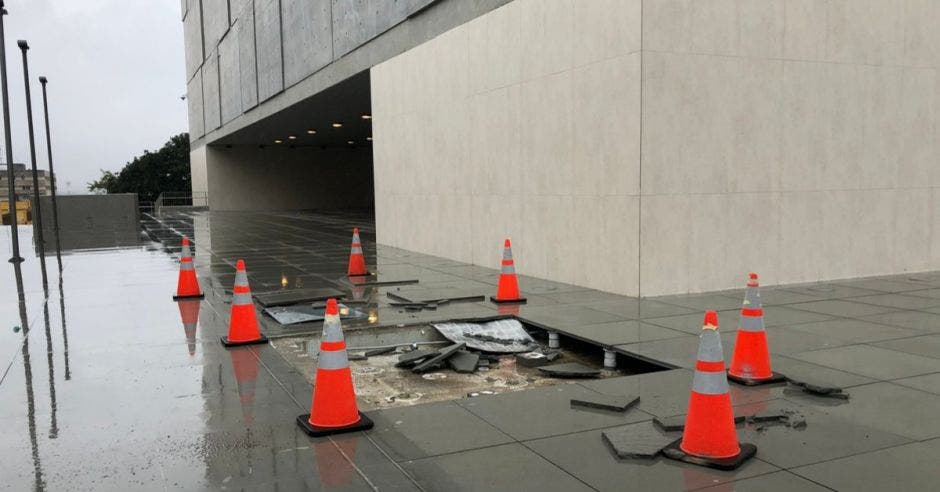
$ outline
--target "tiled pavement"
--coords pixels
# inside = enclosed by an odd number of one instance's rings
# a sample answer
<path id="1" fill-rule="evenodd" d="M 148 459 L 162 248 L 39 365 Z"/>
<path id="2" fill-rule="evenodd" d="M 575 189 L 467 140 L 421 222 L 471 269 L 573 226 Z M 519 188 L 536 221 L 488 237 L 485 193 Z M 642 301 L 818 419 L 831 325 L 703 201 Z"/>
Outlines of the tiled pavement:
<path id="1" fill-rule="evenodd" d="M 847 401 L 810 396 L 785 386 L 746 388 L 732 385 L 732 398 L 740 413 L 787 408 L 805 415 L 807 428 L 740 426 L 740 438 L 758 444 L 758 457 L 734 472 L 721 472 L 664 460 L 616 460 L 599 436 L 605 428 L 685 413 L 702 309 L 720 310 L 726 359 L 730 357 L 742 290 L 638 300 L 532 278 L 520 279 L 529 304 L 500 310 L 490 303 L 458 303 L 414 314 L 388 306 L 387 291 L 460 290 L 489 295 L 495 287 L 497 271 L 377 245 L 368 215 L 279 213 L 198 213 L 151 224 L 152 234 L 172 246 L 76 253 L 65 256 L 64 289 L 53 288 L 44 304 L 33 257 L 26 264 L 26 309 L 31 335 L 6 331 L 0 353 L 6 372 L 0 385 L 0 437 L 4 487 L 20 490 L 40 483 L 49 488 L 90 489 L 219 489 L 634 490 L 805 490 L 886 488 L 925 489 L 935 486 L 940 434 L 940 272 L 762 289 L 775 370 L 791 376 L 845 387 L 852 397 Z M 381 326 L 473 317 L 516 316 L 535 326 L 616 350 L 626 366 L 636 357 L 675 369 L 476 398 L 370 412 L 377 426 L 370 432 L 310 440 L 294 425 L 293 418 L 308 409 L 312 387 L 271 346 L 225 351 L 217 340 L 225 332 L 233 263 L 245 257 L 254 291 L 304 287 L 338 287 L 372 315 L 370 320 L 347 323 L 346 329 L 381 330 Z M 168 300 L 177 269 L 172 256 L 181 233 L 196 237 L 197 267 L 206 293 L 196 334 L 183 331 L 177 305 Z M 416 285 L 360 288 L 343 282 L 351 226 L 361 228 L 368 263 L 383 280 L 418 279 Z M 621 416 L 571 409 L 570 397 L 593 393 L 641 395 L 640 404 Z M 317 324 L 282 328 L 263 316 L 264 331 L 272 337 L 316 333 Z M 18 306 L 5 286 L 0 310 L 12 324 L 19 324 Z"/>

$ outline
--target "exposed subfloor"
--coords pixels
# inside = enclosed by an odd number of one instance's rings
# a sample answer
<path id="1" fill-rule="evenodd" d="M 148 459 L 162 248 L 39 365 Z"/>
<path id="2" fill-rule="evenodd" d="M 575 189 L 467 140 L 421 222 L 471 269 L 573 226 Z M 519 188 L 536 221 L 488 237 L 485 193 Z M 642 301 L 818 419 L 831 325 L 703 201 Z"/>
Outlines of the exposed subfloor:
<path id="1" fill-rule="evenodd" d="M 37 488 L 79 490 L 175 489 L 528 490 L 788 490 L 928 489 L 935 486 L 940 444 L 940 272 L 762 289 L 774 369 L 789 376 L 844 387 L 850 400 L 815 397 L 790 386 L 730 387 L 737 414 L 790 409 L 806 418 L 806 428 L 740 424 L 739 437 L 758 446 L 757 458 L 731 473 L 655 458 L 617 460 L 600 436 L 605 429 L 685 413 L 703 309 L 719 310 L 725 358 L 730 358 L 743 290 L 638 300 L 526 277 L 519 279 L 529 304 L 499 309 L 488 301 L 445 304 L 432 311 L 412 312 L 390 305 L 389 290 L 427 296 L 464 292 L 492 294 L 498 271 L 376 245 L 369 214 L 257 213 L 200 213 L 146 224 L 168 247 L 146 242 L 135 248 L 72 252 L 64 255 L 61 282 L 54 257 L 49 257 L 50 290 L 44 294 L 32 248 L 24 265 L 25 302 L 19 305 L 10 265 L 0 289 L 0 312 L 10 328 L 0 332 L 0 486 L 16 491 Z M 226 351 L 218 341 L 226 333 L 234 261 L 245 257 L 254 291 L 304 287 L 340 289 L 369 316 L 346 324 L 348 331 L 381 334 L 384 326 L 423 325 L 440 320 L 508 316 L 561 333 L 562 346 L 576 339 L 616 350 L 624 367 L 641 358 L 674 369 L 367 412 L 376 423 L 372 431 L 311 440 L 294 423 L 296 415 L 308 412 L 313 388 L 304 371 L 290 364 L 271 344 Z M 195 329 L 182 325 L 180 306 L 169 299 L 176 280 L 179 233 L 196 237 L 196 266 L 206 293 Z M 367 263 L 388 280 L 418 279 L 417 284 L 370 288 L 343 283 L 352 226 L 361 227 Z M 640 396 L 640 403 L 624 413 L 579 410 L 569 400 L 598 394 Z M 317 334 L 317 322 L 282 328 L 266 315 L 259 317 L 274 346 Z M 1 256 L 9 255 L 9 229 L 3 229 Z M 22 227 L 21 244 L 31 244 L 30 228 Z"/>

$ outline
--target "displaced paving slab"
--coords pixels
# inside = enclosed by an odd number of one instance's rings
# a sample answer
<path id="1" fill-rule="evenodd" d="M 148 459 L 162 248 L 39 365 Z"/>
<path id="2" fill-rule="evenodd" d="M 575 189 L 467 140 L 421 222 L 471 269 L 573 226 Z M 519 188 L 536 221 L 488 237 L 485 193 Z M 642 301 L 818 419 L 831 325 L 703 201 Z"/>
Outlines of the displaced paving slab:
<path id="1" fill-rule="evenodd" d="M 464 348 L 466 344 L 458 343 L 439 350 L 437 354 L 420 363 L 412 369 L 413 372 L 418 373 L 426 372 L 434 369 L 459 350 Z"/>
<path id="2" fill-rule="evenodd" d="M 456 372 L 461 373 L 472 373 L 476 371 L 480 359 L 479 354 L 474 353 L 463 350 L 459 350 L 447 359 L 448 366 Z"/>
<path id="3" fill-rule="evenodd" d="M 580 407 L 617 412 L 623 412 L 640 402 L 640 396 L 631 396 L 619 397 L 597 394 L 599 395 L 571 399 L 571 405 Z"/>
<path id="4" fill-rule="evenodd" d="M 265 293 L 257 293 L 253 295 L 254 299 L 264 307 L 283 306 L 332 298 L 341 298 L 346 295 L 340 290 L 327 288 L 317 288 L 315 289 L 303 289 Z"/>
<path id="5" fill-rule="evenodd" d="M 443 301 L 458 302 L 464 302 L 481 301 L 485 300 L 485 295 L 481 293 L 457 288 L 440 288 L 436 289 L 419 289 L 388 292 L 387 297 L 410 303 L 439 303 Z"/>
<path id="6" fill-rule="evenodd" d="M 438 353 L 438 350 L 430 349 L 420 349 L 400 355 L 395 367 L 410 367 L 419 363 L 423 360 Z"/>
<path id="7" fill-rule="evenodd" d="M 549 376 L 563 378 L 591 378 L 600 376 L 600 370 L 596 369 L 577 363 L 565 363 L 546 366 L 537 368 L 543 373 Z"/>
<path id="8" fill-rule="evenodd" d="M 602 438 L 618 458 L 622 459 L 639 458 L 652 458 L 659 454 L 661 450 L 674 441 L 677 436 L 667 434 L 648 421 L 637 423 L 602 431 Z"/>
<path id="9" fill-rule="evenodd" d="M 684 430 L 686 415 L 678 415 L 666 417 L 655 417 L 652 422 L 665 431 L 679 431 Z M 734 417 L 735 424 L 740 423 L 745 421 L 747 416 L 736 414 Z"/>

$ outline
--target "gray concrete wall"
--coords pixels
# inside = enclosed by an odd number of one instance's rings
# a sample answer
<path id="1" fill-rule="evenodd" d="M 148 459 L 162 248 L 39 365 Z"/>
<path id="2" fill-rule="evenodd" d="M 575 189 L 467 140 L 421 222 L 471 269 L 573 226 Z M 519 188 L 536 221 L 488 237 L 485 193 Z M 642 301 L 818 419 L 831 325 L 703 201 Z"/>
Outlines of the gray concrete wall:
<path id="1" fill-rule="evenodd" d="M 182 3 L 190 111 L 190 135 L 194 147 L 204 145 L 278 112 L 374 65 L 511 0 L 188 0 Z M 205 94 L 214 95 L 214 85 L 204 94 L 206 80 L 210 72 L 220 71 L 221 101 L 218 117 L 214 106 L 205 104 Z M 198 88 L 194 82 L 201 72 L 202 81 Z M 241 93 L 240 101 L 226 95 Z M 194 123 L 197 118 L 211 125 Z M 238 46 L 236 55 L 232 42 Z"/>
<path id="2" fill-rule="evenodd" d="M 371 208 L 373 204 L 373 184 L 371 178 L 371 153 L 369 148 L 336 149 L 282 148 L 266 147 L 262 149 L 251 147 L 219 148 L 205 145 L 192 153 L 204 152 L 204 156 L 196 155 L 193 163 L 206 169 L 206 189 L 211 210 L 281 210 Z M 194 191 L 198 185 L 194 174 Z"/>
<path id="3" fill-rule="evenodd" d="M 517 0 L 375 67 L 371 72 L 378 242 L 488 266 L 498 265 L 501 237 L 513 236 L 518 272 L 623 294 L 644 296 L 737 288 L 748 271 L 758 271 L 767 285 L 938 269 L 940 263 L 940 153 L 940 54 L 940 6 L 924 1 L 715 1 L 665 0 L 627 1 Z"/>

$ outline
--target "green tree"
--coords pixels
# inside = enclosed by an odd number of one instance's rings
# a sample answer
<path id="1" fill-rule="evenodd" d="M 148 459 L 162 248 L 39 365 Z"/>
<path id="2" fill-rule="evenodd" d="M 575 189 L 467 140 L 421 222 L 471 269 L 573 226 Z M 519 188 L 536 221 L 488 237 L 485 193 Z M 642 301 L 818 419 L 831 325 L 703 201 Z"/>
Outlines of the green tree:
<path id="1" fill-rule="evenodd" d="M 88 184 L 88 190 L 93 192 L 116 193 L 137 193 L 140 201 L 154 201 L 162 192 L 174 192 L 189 191 L 191 187 L 191 179 L 189 155 L 189 133 L 182 133 L 171 138 L 160 150 L 153 152 L 146 150 L 127 164 L 117 173 L 101 169 L 101 178 Z"/>

